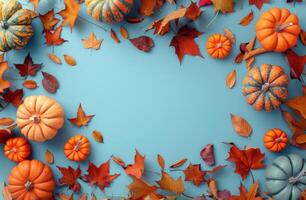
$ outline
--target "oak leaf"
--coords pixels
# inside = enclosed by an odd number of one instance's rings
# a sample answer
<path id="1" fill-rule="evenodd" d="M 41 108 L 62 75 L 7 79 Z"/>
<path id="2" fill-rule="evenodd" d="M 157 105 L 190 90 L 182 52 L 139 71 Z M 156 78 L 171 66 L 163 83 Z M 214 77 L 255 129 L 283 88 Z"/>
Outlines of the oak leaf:
<path id="1" fill-rule="evenodd" d="M 102 40 L 98 40 L 96 37 L 96 36 L 92 31 L 89 36 L 87 37 L 89 38 L 83 39 L 82 38 L 83 45 L 84 43 L 84 48 L 89 49 L 93 49 L 97 50 L 100 49 L 101 45 L 103 41 L 103 38 Z"/>
<path id="2" fill-rule="evenodd" d="M 159 195 L 156 193 L 158 188 L 159 187 L 149 185 L 148 183 L 141 179 L 136 179 L 134 178 L 132 183 L 129 184 L 128 187 L 131 196 L 130 197 L 131 200 L 145 200 L 143 199 L 157 200 L 161 199 Z"/>
<path id="3" fill-rule="evenodd" d="M 140 179 L 142 176 L 144 172 L 145 156 L 142 156 L 136 149 L 136 153 L 134 159 L 134 164 L 131 164 L 127 166 L 125 170 L 126 174 L 138 179 Z"/>
<path id="4" fill-rule="evenodd" d="M 52 75 L 46 72 L 42 72 L 43 77 L 42 82 L 43 87 L 47 92 L 52 93 L 56 93 L 57 89 L 59 88 L 59 84 L 56 78 Z"/>
<path id="5" fill-rule="evenodd" d="M 88 124 L 95 115 L 86 115 L 83 109 L 81 104 L 80 103 L 77 111 L 77 115 L 76 118 L 72 118 L 68 119 L 72 124 L 78 127 L 87 126 Z"/>
<path id="6" fill-rule="evenodd" d="M 194 164 L 196 165 L 189 164 L 189 165 L 183 172 L 185 175 L 185 181 L 191 181 L 194 185 L 198 186 L 205 182 L 205 178 L 204 177 L 206 173 L 205 172 L 201 170 L 201 165 L 199 164 Z"/>
<path id="7" fill-rule="evenodd" d="M 159 184 L 159 185 L 161 189 L 171 192 L 175 193 L 177 195 L 181 195 L 184 191 L 184 185 L 182 180 L 180 176 L 177 180 L 176 180 L 172 178 L 169 174 L 163 171 L 162 172 L 162 176 L 160 180 L 156 182 Z"/>
<path id="8" fill-rule="evenodd" d="M 49 31 L 47 31 L 45 32 L 45 36 L 46 44 L 50 46 L 57 46 L 62 44 L 67 41 L 66 40 L 62 38 L 61 37 L 62 30 L 62 26 L 60 26 L 56 28 L 53 32 Z"/>
<path id="9" fill-rule="evenodd" d="M 0 93 L 3 93 L 5 89 L 9 88 L 11 85 L 10 81 L 4 79 L 3 76 L 6 71 L 9 67 L 8 66 L 8 62 L 0 62 Z"/>
<path id="10" fill-rule="evenodd" d="M 60 171 L 62 175 L 62 176 L 59 180 L 59 182 L 61 185 L 68 186 L 68 188 L 75 192 L 80 192 L 81 186 L 79 182 L 77 181 L 81 176 L 81 171 L 80 166 L 76 169 L 75 169 L 71 167 L 70 166 L 66 168 L 64 167 L 57 166 L 57 167 Z"/>
<path id="11" fill-rule="evenodd" d="M 229 157 L 226 159 L 231 162 L 235 163 L 236 168 L 235 169 L 235 173 L 239 174 L 242 178 L 244 180 L 252 169 L 259 169 L 265 167 L 263 163 L 264 159 L 264 155 L 260 150 L 259 148 L 250 148 L 242 150 L 241 150 L 234 144 L 232 144 L 232 145 L 229 152 Z"/>
<path id="12" fill-rule="evenodd" d="M 178 31 L 178 32 L 172 39 L 170 45 L 171 47 L 172 45 L 175 49 L 175 51 L 180 62 L 181 63 L 185 55 L 198 56 L 203 57 L 197 44 L 194 39 L 198 37 L 204 33 L 200 32 L 193 28 L 183 27 Z"/>
<path id="13" fill-rule="evenodd" d="M 286 58 L 290 68 L 290 74 L 292 79 L 297 79 L 301 81 L 301 75 L 302 75 L 304 70 L 304 66 L 306 62 L 306 55 L 300 56 L 292 50 L 290 49 L 285 52 Z"/>
<path id="14" fill-rule="evenodd" d="M 49 10 L 48 12 L 43 15 L 39 14 L 39 17 L 42 23 L 44 30 L 45 31 L 49 31 L 54 30 L 54 28 L 60 20 L 59 19 L 55 17 L 54 9 Z"/>
<path id="15" fill-rule="evenodd" d="M 14 64 L 17 69 L 18 70 L 20 75 L 24 77 L 27 76 L 35 76 L 38 71 L 41 68 L 42 64 L 34 64 L 31 56 L 29 52 L 28 54 L 25 58 L 23 64 Z"/>
<path id="16" fill-rule="evenodd" d="M 236 132 L 237 133 L 241 136 L 246 137 L 250 136 L 250 135 L 252 132 L 252 128 L 250 124 L 242 117 L 237 115 L 231 114 L 230 114 L 233 127 Z"/>
<path id="17" fill-rule="evenodd" d="M 267 3 L 271 1 L 269 0 L 247 0 L 249 1 L 249 5 L 255 5 L 258 9 L 259 11 L 261 9 L 264 3 Z"/>
<path id="18" fill-rule="evenodd" d="M 74 0 L 64 0 L 65 8 L 66 9 L 62 10 L 58 13 L 64 20 L 61 25 L 62 26 L 66 26 L 64 25 L 69 24 L 71 30 L 71 32 L 75 24 L 75 22 L 78 16 L 78 14 L 80 10 L 80 4 Z"/>
<path id="19" fill-rule="evenodd" d="M 110 186 L 110 184 L 121 174 L 116 174 L 110 175 L 110 161 L 106 161 L 108 162 L 103 163 L 98 167 L 92 163 L 90 161 L 87 170 L 88 174 L 81 177 L 85 182 L 87 182 L 91 185 L 97 185 L 101 191 L 104 191 L 105 188 Z"/>
<path id="20" fill-rule="evenodd" d="M 259 187 L 259 185 L 258 181 L 254 183 L 249 190 L 248 192 L 247 190 L 243 184 L 241 183 L 239 188 L 240 192 L 240 195 L 238 196 L 233 195 L 230 199 L 231 200 L 262 200 L 264 199 L 259 196 L 257 196 Z"/>

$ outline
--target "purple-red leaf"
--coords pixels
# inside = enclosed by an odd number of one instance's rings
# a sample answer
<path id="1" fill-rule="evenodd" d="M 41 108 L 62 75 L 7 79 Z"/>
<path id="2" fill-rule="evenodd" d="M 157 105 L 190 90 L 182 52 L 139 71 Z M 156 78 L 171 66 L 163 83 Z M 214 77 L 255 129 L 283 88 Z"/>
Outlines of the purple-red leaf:
<path id="1" fill-rule="evenodd" d="M 146 36 L 140 36 L 140 37 L 129 39 L 132 44 L 138 49 L 145 52 L 149 52 L 152 48 L 154 46 L 154 42 L 150 37 Z"/>
<path id="2" fill-rule="evenodd" d="M 59 84 L 56 78 L 52 75 L 46 72 L 42 72 L 44 79 L 43 77 L 42 84 L 43 86 L 46 91 L 52 93 L 56 93 L 57 89 L 59 88 Z"/>
<path id="3" fill-rule="evenodd" d="M 19 72 L 20 75 L 24 77 L 29 75 L 31 76 L 35 76 L 38 70 L 40 69 L 42 64 L 34 64 L 31 56 L 30 53 L 25 57 L 23 64 L 15 64 L 15 66 Z"/>
<path id="4" fill-rule="evenodd" d="M 212 144 L 209 144 L 205 147 L 204 147 L 200 153 L 201 158 L 203 159 L 206 164 L 210 166 L 215 164 L 214 149 Z"/>
<path id="5" fill-rule="evenodd" d="M 291 79 L 296 79 L 300 80 L 300 78 L 304 70 L 304 66 L 306 62 L 306 55 L 300 56 L 293 51 L 294 50 L 288 49 L 285 54 L 289 65 L 290 67 L 290 71 Z"/>

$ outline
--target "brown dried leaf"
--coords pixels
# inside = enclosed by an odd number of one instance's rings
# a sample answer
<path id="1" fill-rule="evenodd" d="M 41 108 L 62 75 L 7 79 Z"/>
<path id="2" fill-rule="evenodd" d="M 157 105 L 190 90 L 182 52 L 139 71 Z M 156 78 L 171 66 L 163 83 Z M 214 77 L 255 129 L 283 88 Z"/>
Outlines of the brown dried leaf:
<path id="1" fill-rule="evenodd" d="M 95 130 L 92 132 L 92 136 L 95 140 L 96 141 L 100 143 L 104 143 L 104 139 L 102 133 L 100 132 L 101 131 Z"/>
<path id="2" fill-rule="evenodd" d="M 163 157 L 159 154 L 158 153 L 157 160 L 159 165 L 162 169 L 163 171 L 165 167 L 165 161 Z"/>
<path id="3" fill-rule="evenodd" d="M 62 62 L 60 58 L 54 54 L 50 53 L 48 55 L 49 59 L 50 59 L 55 63 L 60 65 Z"/>
<path id="4" fill-rule="evenodd" d="M 56 93 L 57 89 L 59 88 L 59 84 L 56 78 L 52 75 L 46 72 L 42 72 L 44 79 L 43 77 L 42 84 L 43 86 L 46 91 L 52 93 Z"/>
<path id="5" fill-rule="evenodd" d="M 120 33 L 124 39 L 129 39 L 129 34 L 126 28 L 122 26 L 120 28 Z"/>
<path id="6" fill-rule="evenodd" d="M 8 190 L 7 186 L 5 182 L 2 182 L 2 189 L 3 199 L 6 200 L 13 200 L 13 199 L 9 191 Z"/>
<path id="7" fill-rule="evenodd" d="M 34 80 L 26 80 L 23 82 L 23 86 L 28 89 L 36 89 L 38 87 L 36 81 Z"/>
<path id="8" fill-rule="evenodd" d="M 224 34 L 232 43 L 233 45 L 236 41 L 235 36 L 231 30 L 227 28 L 224 28 Z"/>
<path id="9" fill-rule="evenodd" d="M 45 155 L 45 159 L 48 164 L 53 164 L 54 162 L 54 157 L 53 153 L 48 150 L 46 150 Z"/>
<path id="10" fill-rule="evenodd" d="M 180 160 L 171 165 L 170 168 L 177 168 L 185 164 L 186 163 L 188 159 L 186 158 L 184 158 Z"/>
<path id="11" fill-rule="evenodd" d="M 75 66 L 76 64 L 76 60 L 74 59 L 75 58 L 69 55 L 65 54 L 64 57 L 65 62 L 69 65 L 71 66 Z"/>
<path id="12" fill-rule="evenodd" d="M 120 158 L 115 156 L 112 156 L 111 159 L 117 164 L 123 168 L 127 167 L 126 166 L 125 162 Z"/>
<path id="13" fill-rule="evenodd" d="M 246 16 L 241 19 L 239 24 L 243 26 L 247 26 L 253 19 L 254 17 L 252 9 Z"/>
<path id="14" fill-rule="evenodd" d="M 5 118 L 0 118 L 0 126 L 9 126 L 13 124 L 14 122 L 14 120 L 13 119 L 8 117 L 3 117 Z"/>
<path id="15" fill-rule="evenodd" d="M 235 84 L 236 80 L 236 70 L 232 70 L 227 76 L 226 80 L 226 84 L 229 89 L 233 88 Z"/>
<path id="16" fill-rule="evenodd" d="M 252 132 L 252 128 L 248 122 L 243 118 L 237 115 L 231 114 L 230 114 L 233 127 L 236 132 L 237 133 L 241 136 L 246 137 L 250 136 L 250 135 Z"/>
<path id="17" fill-rule="evenodd" d="M 110 31 L 110 35 L 113 40 L 117 43 L 120 43 L 120 41 L 118 37 L 117 36 L 116 32 L 112 29 Z"/>

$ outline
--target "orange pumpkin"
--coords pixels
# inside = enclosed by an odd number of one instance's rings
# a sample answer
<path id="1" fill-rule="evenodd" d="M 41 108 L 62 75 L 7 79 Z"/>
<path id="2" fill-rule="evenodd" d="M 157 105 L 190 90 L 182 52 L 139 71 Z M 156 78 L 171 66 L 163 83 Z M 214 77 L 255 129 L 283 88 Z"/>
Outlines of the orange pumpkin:
<path id="1" fill-rule="evenodd" d="M 230 39 L 224 35 L 217 33 L 212 35 L 208 38 L 208 40 L 206 46 L 207 51 L 210 56 L 217 59 L 223 59 L 227 57 L 230 53 L 232 48 L 232 43 Z"/>
<path id="2" fill-rule="evenodd" d="M 285 132 L 278 128 L 274 128 L 269 130 L 268 130 L 264 136 L 263 140 L 264 142 L 265 147 L 270 151 L 273 152 L 278 152 L 284 149 L 285 148 L 288 141 L 288 138 Z"/>
<path id="3" fill-rule="evenodd" d="M 256 24 L 256 36 L 259 41 L 264 49 L 271 51 L 279 52 L 283 52 L 290 48 L 294 47 L 296 45 L 300 31 L 299 18 L 294 14 L 290 13 L 290 11 L 284 8 L 271 8 L 271 9 L 263 13 L 260 17 Z"/>
<path id="4" fill-rule="evenodd" d="M 24 138 L 20 137 L 16 137 L 7 140 L 4 146 L 4 153 L 7 158 L 15 162 L 20 162 L 24 160 L 28 159 L 31 153 L 31 147 L 27 140 Z"/>
<path id="5" fill-rule="evenodd" d="M 243 81 L 243 90 L 242 88 L 243 93 L 246 97 L 248 104 L 253 105 L 255 110 L 259 111 L 264 109 L 269 112 L 279 107 L 282 102 L 286 99 L 288 95 L 288 91 L 287 87 L 289 82 L 289 79 L 282 68 L 283 67 L 268 64 L 264 64 L 259 67 L 254 67 L 250 70 L 246 76 Z"/>
<path id="6" fill-rule="evenodd" d="M 45 96 L 28 96 L 24 101 L 18 108 L 17 113 L 17 117 L 16 121 L 17 125 L 21 130 L 21 133 L 29 139 L 38 142 L 43 142 L 52 139 L 56 135 L 58 131 L 64 124 L 64 112 L 60 104 L 53 99 L 49 97 Z"/>
<path id="7" fill-rule="evenodd" d="M 55 183 L 52 172 L 50 167 L 41 162 L 37 160 L 26 160 L 21 162 L 11 170 L 10 174 L 8 178 L 8 190 L 11 194 L 14 200 L 32 200 L 36 199 L 45 200 L 52 200 L 53 192 L 55 188 Z"/>
<path id="8" fill-rule="evenodd" d="M 87 138 L 81 135 L 76 135 L 72 137 L 65 143 L 64 148 L 64 153 L 69 160 L 78 162 L 82 161 L 86 159 L 90 153 L 90 144 Z"/>

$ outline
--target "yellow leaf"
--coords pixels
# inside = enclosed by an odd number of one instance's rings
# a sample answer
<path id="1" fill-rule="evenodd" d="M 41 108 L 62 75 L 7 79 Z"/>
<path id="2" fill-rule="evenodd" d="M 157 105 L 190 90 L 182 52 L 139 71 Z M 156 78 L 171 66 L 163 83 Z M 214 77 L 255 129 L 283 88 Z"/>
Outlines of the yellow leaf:
<path id="1" fill-rule="evenodd" d="M 60 65 L 62 62 L 60 58 L 54 54 L 50 53 L 48 55 L 49 59 L 50 59 L 55 63 Z"/>
<path id="2" fill-rule="evenodd" d="M 97 50 L 100 49 L 101 43 L 102 45 L 103 40 L 99 40 L 97 39 L 95 34 L 92 31 L 89 36 L 87 37 L 89 38 L 83 39 L 82 38 L 83 45 L 84 43 L 84 48 L 89 49 L 93 49 Z"/>

